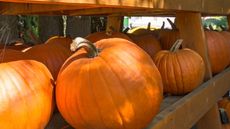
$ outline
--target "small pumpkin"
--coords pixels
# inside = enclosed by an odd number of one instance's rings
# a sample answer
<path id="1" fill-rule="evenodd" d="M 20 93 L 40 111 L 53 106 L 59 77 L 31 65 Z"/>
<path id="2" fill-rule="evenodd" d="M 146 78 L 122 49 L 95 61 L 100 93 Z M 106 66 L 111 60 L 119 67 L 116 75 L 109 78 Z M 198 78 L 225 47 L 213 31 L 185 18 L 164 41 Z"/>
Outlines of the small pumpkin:
<path id="1" fill-rule="evenodd" d="M 90 41 L 93 42 L 93 43 L 102 39 L 113 38 L 122 38 L 127 40 L 132 41 L 127 35 L 119 32 L 115 32 L 111 31 L 112 32 L 101 31 L 103 32 L 97 32 L 90 34 L 87 36 L 85 38 Z"/>
<path id="2" fill-rule="evenodd" d="M 165 50 L 161 50 L 163 51 L 158 52 L 154 58 L 154 61 L 160 72 L 163 80 L 164 92 L 167 93 L 175 95 L 182 95 L 190 92 L 201 84 L 203 81 L 204 76 L 205 72 L 205 67 L 204 62 L 201 56 L 193 50 L 186 48 L 179 50 L 179 48 L 181 45 L 181 40 L 177 40 L 177 41 L 170 50 L 171 51 Z"/>
<path id="3" fill-rule="evenodd" d="M 56 93 L 57 106 L 63 117 L 75 128 L 86 129 L 86 128 L 95 129 L 121 129 L 125 128 L 130 129 L 138 129 L 145 128 L 153 118 L 159 110 L 160 104 L 162 100 L 162 83 L 160 74 L 150 57 L 140 48 L 127 40 L 117 38 L 103 39 L 93 44 L 89 41 L 81 38 L 76 38 L 71 45 L 71 50 L 78 50 L 71 57 L 66 60 L 58 76 L 57 82 Z"/>
<path id="4" fill-rule="evenodd" d="M 47 124 L 52 113 L 53 103 L 53 93 L 52 76 L 48 70 L 43 64 L 36 61 L 30 60 L 20 60 L 16 61 L 12 61 L 7 63 L 0 63 L 0 83 L 1 81 L 0 90 L 0 121 L 1 129 L 17 129 L 15 128 L 22 129 L 41 129 L 45 128 L 46 124 Z"/>
<path id="5" fill-rule="evenodd" d="M 230 61 L 229 48 L 229 47 L 226 41 L 222 35 L 218 32 L 214 31 L 205 31 L 206 41 L 207 39 L 208 52 L 211 65 L 212 73 L 215 74 L 219 73 L 220 72 L 226 68 L 224 67 L 227 67 Z"/>
<path id="6" fill-rule="evenodd" d="M 151 56 L 152 60 L 153 58 L 157 52 L 159 52 L 161 49 L 160 43 L 159 42 L 153 35 L 149 34 L 146 35 L 132 36 L 132 40 L 140 47 Z"/>
<path id="7" fill-rule="evenodd" d="M 51 43 L 50 44 L 46 43 L 48 44 L 42 44 L 34 46 L 24 52 L 29 55 L 34 59 L 45 64 L 50 71 L 53 76 L 54 79 L 56 80 L 58 73 L 62 65 L 65 61 L 72 53 L 71 51 L 64 47 L 60 45 Z"/>
<path id="8" fill-rule="evenodd" d="M 229 121 L 230 119 L 230 98 L 229 97 L 225 97 L 219 101 L 218 100 L 218 104 L 219 108 L 223 108 L 227 114 Z M 228 124 L 222 124 L 222 129 L 230 129 L 230 123 L 226 123 Z"/>

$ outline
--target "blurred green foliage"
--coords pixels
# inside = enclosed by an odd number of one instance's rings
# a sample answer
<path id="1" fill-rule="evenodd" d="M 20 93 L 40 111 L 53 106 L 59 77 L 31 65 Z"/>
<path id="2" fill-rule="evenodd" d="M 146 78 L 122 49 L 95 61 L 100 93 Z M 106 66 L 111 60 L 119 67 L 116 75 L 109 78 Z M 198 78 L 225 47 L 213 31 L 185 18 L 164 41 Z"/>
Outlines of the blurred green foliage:
<path id="1" fill-rule="evenodd" d="M 224 29 L 225 30 L 227 30 L 228 27 L 227 20 L 226 16 L 219 16 L 217 17 L 206 17 L 202 19 L 203 26 L 206 28 L 210 28 L 210 26 L 215 30 L 220 31 Z"/>

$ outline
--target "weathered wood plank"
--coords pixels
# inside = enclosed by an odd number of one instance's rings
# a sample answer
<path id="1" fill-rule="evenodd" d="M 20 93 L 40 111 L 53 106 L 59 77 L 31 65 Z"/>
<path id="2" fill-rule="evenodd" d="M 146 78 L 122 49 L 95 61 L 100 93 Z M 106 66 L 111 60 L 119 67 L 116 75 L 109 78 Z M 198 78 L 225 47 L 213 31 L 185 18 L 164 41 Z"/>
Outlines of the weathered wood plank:
<path id="1" fill-rule="evenodd" d="M 13 13 L 12 8 L 16 9 L 16 11 L 19 10 L 24 10 L 28 13 L 35 12 L 41 12 L 38 10 L 32 8 L 39 8 L 40 4 L 45 5 L 45 6 L 41 8 L 45 8 L 48 12 L 49 11 L 47 4 L 54 6 L 57 6 L 56 11 L 65 10 L 69 10 L 71 9 L 67 6 L 72 6 L 73 8 L 77 7 L 78 8 L 84 9 L 84 7 L 96 7 L 94 8 L 103 7 L 125 8 L 139 9 L 158 10 L 173 10 L 188 11 L 192 11 L 205 13 L 210 14 L 229 14 L 230 2 L 229 0 L 176 0 L 0 0 L 1 4 L 4 9 L 4 13 L 7 14 Z M 22 3 L 19 5 L 15 6 L 16 4 L 13 3 Z M 30 6 L 30 9 L 26 8 L 26 6 Z M 55 7 L 50 10 L 55 11 Z M 3 3 L 8 2 L 7 5 Z M 63 7 L 58 7 L 58 6 L 62 6 Z M 12 3 L 8 3 L 10 2 L 14 2 Z M 1 8 L 1 12 L 3 12 Z M 41 11 L 44 9 L 40 9 Z"/>
<path id="2" fill-rule="evenodd" d="M 230 89 L 230 68 L 227 68 L 226 70 L 214 77 L 210 80 L 206 82 L 189 94 L 185 96 L 164 110 L 162 111 L 157 115 L 146 129 L 188 129 L 192 127 L 206 112 L 210 110 L 210 107 L 213 107 L 219 99 L 221 97 L 226 93 L 226 91 Z"/>

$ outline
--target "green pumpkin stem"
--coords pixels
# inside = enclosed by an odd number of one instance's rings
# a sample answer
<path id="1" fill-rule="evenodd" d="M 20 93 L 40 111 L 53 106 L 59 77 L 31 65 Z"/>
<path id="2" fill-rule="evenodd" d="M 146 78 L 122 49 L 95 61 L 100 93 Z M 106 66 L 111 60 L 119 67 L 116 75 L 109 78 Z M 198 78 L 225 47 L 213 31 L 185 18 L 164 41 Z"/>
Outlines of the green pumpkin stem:
<path id="1" fill-rule="evenodd" d="M 99 52 L 99 51 L 94 44 L 89 41 L 86 39 L 80 37 L 76 37 L 78 38 L 75 38 L 71 44 L 70 48 L 72 52 L 73 51 L 77 51 L 82 48 L 83 48 L 87 51 L 88 55 L 89 58 L 93 58 L 97 56 L 98 56 Z"/>
<path id="2" fill-rule="evenodd" d="M 183 39 L 180 39 L 176 40 L 176 41 L 170 49 L 171 52 L 177 52 L 175 51 L 179 50 L 180 46 L 182 45 Z"/>

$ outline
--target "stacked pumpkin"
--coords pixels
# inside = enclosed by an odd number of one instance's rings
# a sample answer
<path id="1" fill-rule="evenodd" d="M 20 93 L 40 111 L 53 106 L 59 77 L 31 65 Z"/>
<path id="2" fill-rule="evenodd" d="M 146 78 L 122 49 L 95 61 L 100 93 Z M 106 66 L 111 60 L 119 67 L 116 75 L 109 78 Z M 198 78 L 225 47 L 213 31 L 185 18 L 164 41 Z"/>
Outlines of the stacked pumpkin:
<path id="1" fill-rule="evenodd" d="M 156 114 L 158 112 L 162 98 L 162 83 L 160 74 L 152 60 L 143 50 L 133 43 L 127 40 L 119 38 L 109 38 L 100 40 L 95 42 L 95 39 L 90 39 L 95 43 L 93 44 L 88 40 L 80 38 L 76 38 L 71 45 L 71 49 L 76 51 L 71 57 L 66 60 L 59 73 L 57 80 L 56 95 L 57 105 L 59 110 L 65 119 L 75 128 L 79 128 L 83 129 L 88 128 L 98 128 L 103 129 L 107 128 L 116 129 L 126 128 L 133 129 L 138 129 L 145 128 Z"/>
<path id="2" fill-rule="evenodd" d="M 206 39 L 207 40 L 208 52 L 211 65 L 212 73 L 215 74 L 219 73 L 220 72 L 226 68 L 229 65 L 230 61 L 229 45 L 226 41 L 225 37 L 218 32 L 214 31 L 205 31 Z"/>
<path id="3" fill-rule="evenodd" d="M 40 129 L 45 128 L 49 120 L 54 109 L 54 99 L 53 101 L 55 79 L 59 70 L 61 66 L 68 57 L 72 54 L 68 47 L 72 41 L 71 39 L 60 37 L 53 37 L 46 42 L 46 44 L 38 45 L 26 50 L 23 52 L 11 49 L 5 49 L 0 50 L 0 83 L 1 81 L 0 90 L 1 94 L 0 95 L 0 123 L 2 129 L 13 129 L 17 128 Z M 15 45 L 15 49 L 22 48 L 16 46 Z"/>
<path id="4" fill-rule="evenodd" d="M 17 128 L 24 129 L 22 128 L 34 129 L 38 129 L 45 128 L 46 124 L 47 124 L 52 113 L 53 107 L 53 80 L 52 76 L 47 68 L 43 64 L 33 60 L 29 60 L 30 57 L 20 51 L 4 49 L 0 51 L 1 55 L 0 72 L 0 83 L 1 81 L 0 90 L 1 94 L 0 95 L 0 118 L 1 129 L 13 129 Z M 11 57 L 14 56 L 14 58 Z"/>

